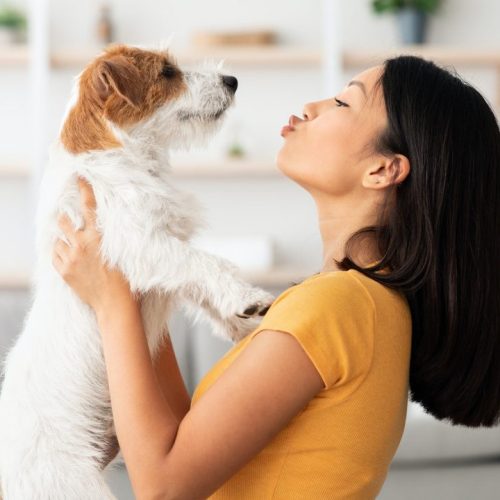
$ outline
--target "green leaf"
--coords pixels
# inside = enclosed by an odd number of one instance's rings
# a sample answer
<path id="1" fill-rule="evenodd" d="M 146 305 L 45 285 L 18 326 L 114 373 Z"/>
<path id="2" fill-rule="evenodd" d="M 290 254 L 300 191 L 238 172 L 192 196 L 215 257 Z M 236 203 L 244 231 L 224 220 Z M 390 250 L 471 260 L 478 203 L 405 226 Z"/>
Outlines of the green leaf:
<path id="1" fill-rule="evenodd" d="M 16 29 L 25 29 L 27 22 L 26 17 L 23 12 L 12 7 L 8 6 L 0 7 L 0 26 Z"/>
<path id="2" fill-rule="evenodd" d="M 376 14 L 380 14 L 386 12 L 391 12 L 395 13 L 405 7 L 413 7 L 423 12 L 430 13 L 436 11 L 440 4 L 440 0 L 373 0 L 371 1 L 373 9 Z"/>

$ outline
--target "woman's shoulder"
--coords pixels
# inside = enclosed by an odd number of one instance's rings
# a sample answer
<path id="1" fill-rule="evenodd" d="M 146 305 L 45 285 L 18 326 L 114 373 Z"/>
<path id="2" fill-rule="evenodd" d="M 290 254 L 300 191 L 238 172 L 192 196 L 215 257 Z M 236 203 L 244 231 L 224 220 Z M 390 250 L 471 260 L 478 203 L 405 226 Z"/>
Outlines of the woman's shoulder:
<path id="1" fill-rule="evenodd" d="M 341 307 L 358 312 L 372 310 L 392 308 L 409 309 L 407 300 L 404 294 L 373 279 L 354 269 L 344 271 L 337 271 L 321 272 L 308 277 L 301 282 L 285 290 L 275 301 L 285 301 L 291 304 L 297 301 L 302 301 L 314 308 L 324 305 L 328 307 L 334 303 L 337 307 Z"/>
<path id="2" fill-rule="evenodd" d="M 279 311 L 291 314 L 295 312 L 308 313 L 319 312 L 323 310 L 328 312 L 337 311 L 355 310 L 359 313 L 363 310 L 367 312 L 374 312 L 375 304 L 373 299 L 361 280 L 349 271 L 332 271 L 330 272 L 322 272 L 308 277 L 301 282 L 290 287 L 280 294 L 273 303 L 268 314 L 272 314 Z"/>
<path id="3" fill-rule="evenodd" d="M 296 292 L 303 291 L 308 294 L 315 291 L 320 292 L 328 292 L 336 295 L 344 293 L 350 295 L 361 295 L 367 297 L 371 296 L 365 285 L 363 278 L 367 278 L 356 270 L 338 271 L 330 271 L 317 273 L 304 279 L 303 281 L 295 285 L 287 290 Z"/>

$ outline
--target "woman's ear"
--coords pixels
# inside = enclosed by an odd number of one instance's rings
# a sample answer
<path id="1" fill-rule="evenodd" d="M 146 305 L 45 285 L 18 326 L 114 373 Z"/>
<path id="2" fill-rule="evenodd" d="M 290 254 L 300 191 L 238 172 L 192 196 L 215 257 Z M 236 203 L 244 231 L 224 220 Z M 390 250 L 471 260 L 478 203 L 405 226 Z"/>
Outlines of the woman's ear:
<path id="1" fill-rule="evenodd" d="M 393 184 L 397 185 L 404 181 L 410 171 L 410 163 L 407 157 L 401 154 L 397 154 L 391 157 L 383 157 L 379 159 L 376 166 L 368 169 L 363 179 L 363 186 L 373 188 L 384 188 Z"/>
<path id="2" fill-rule="evenodd" d="M 392 166 L 391 179 L 392 179 L 391 183 L 398 185 L 402 183 L 410 173 L 411 166 L 408 158 L 401 154 L 396 154 L 393 159 Z"/>
<path id="3" fill-rule="evenodd" d="M 388 167 L 388 174 L 392 184 L 401 184 L 406 178 L 410 172 L 410 160 L 405 156 L 401 154 L 395 154 L 391 162 Z"/>

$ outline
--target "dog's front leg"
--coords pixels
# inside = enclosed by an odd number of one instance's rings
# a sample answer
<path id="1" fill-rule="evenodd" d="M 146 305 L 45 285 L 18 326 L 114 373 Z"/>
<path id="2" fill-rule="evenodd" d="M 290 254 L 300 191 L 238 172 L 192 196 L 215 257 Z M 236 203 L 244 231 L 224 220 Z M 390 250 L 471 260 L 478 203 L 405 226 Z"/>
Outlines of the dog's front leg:
<path id="1" fill-rule="evenodd" d="M 131 262 L 130 242 L 126 260 L 122 259 L 120 266 L 130 282 L 132 290 L 142 293 L 154 289 L 160 290 L 168 294 L 176 294 L 193 302 L 205 309 L 212 321 L 219 326 L 218 334 L 237 340 L 249 332 L 255 325 L 250 318 L 258 318 L 265 313 L 275 298 L 270 293 L 250 285 L 237 276 L 237 268 L 230 262 L 193 247 L 188 243 L 167 235 L 154 236 L 151 241 L 145 242 L 135 251 L 136 258 Z M 225 335 L 220 330 L 226 330 Z"/>

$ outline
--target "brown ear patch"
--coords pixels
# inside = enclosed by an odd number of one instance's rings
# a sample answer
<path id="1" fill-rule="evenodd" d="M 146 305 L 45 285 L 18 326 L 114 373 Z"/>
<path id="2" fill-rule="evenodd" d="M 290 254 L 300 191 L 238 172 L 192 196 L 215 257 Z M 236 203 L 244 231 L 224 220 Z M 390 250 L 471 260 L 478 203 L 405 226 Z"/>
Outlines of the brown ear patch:
<path id="1" fill-rule="evenodd" d="M 130 60 L 123 56 L 119 55 L 111 58 L 100 61 L 92 73 L 92 82 L 94 90 L 99 98 L 103 103 L 114 93 L 134 108 L 140 107 L 142 96 L 144 89 L 141 80 L 141 75 L 139 71 Z"/>
<path id="2" fill-rule="evenodd" d="M 83 72 L 79 81 L 79 95 L 77 103 L 70 112 L 61 132 L 61 139 L 67 150 L 75 154 L 97 149 L 99 150 L 120 147 L 121 143 L 116 138 L 105 121 L 108 120 L 123 128 L 129 127 L 150 116 L 167 101 L 178 97 L 186 88 L 181 71 L 169 54 L 162 52 L 154 52 L 121 45 L 109 47 L 104 54 L 92 62 Z M 165 76 L 165 67 L 169 67 L 168 76 Z"/>
<path id="3" fill-rule="evenodd" d="M 116 148 L 122 146 L 96 110 L 94 103 L 79 101 L 71 110 L 64 124 L 60 138 L 65 148 L 70 152 L 74 154 L 82 153 L 92 150 L 102 150 Z"/>

